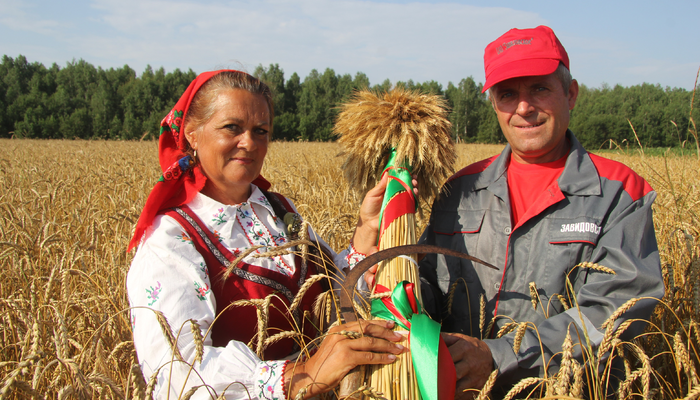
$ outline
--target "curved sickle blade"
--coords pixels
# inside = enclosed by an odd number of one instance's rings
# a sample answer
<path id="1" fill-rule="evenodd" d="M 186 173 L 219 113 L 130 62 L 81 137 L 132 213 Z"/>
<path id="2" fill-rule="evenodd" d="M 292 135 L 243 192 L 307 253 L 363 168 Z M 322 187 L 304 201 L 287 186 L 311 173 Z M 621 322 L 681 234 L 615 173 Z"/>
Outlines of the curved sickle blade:
<path id="1" fill-rule="evenodd" d="M 340 295 L 340 310 L 345 323 L 352 322 L 357 320 L 352 301 L 352 295 L 358 280 L 370 267 L 382 261 L 402 255 L 417 254 L 426 254 L 430 253 L 447 255 L 465 259 L 479 263 L 493 269 L 498 270 L 498 268 L 484 261 L 464 253 L 459 252 L 449 249 L 431 245 L 403 245 L 383 250 L 375 253 L 369 256 L 357 264 L 348 274 L 345 279 Z"/>

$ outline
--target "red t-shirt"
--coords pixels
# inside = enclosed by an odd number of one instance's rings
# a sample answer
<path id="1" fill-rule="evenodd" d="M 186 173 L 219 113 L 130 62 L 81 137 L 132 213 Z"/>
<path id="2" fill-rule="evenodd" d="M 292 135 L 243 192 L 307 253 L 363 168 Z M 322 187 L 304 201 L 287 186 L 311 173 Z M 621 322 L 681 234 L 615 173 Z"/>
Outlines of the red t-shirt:
<path id="1" fill-rule="evenodd" d="M 553 162 L 538 164 L 521 164 L 517 162 L 511 157 L 510 163 L 507 172 L 507 177 L 511 207 L 512 225 L 516 226 L 520 217 L 524 215 L 533 204 L 542 192 L 546 190 L 548 186 L 558 179 L 564 168 L 568 154 L 563 157 Z"/>

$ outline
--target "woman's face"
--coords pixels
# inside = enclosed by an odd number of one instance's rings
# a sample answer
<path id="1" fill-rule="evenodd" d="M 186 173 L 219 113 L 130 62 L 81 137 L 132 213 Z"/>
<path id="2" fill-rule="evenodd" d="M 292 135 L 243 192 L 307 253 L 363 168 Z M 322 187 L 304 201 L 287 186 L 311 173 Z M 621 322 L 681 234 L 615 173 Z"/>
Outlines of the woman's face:
<path id="1" fill-rule="evenodd" d="M 222 203 L 232 205 L 246 201 L 250 194 L 250 183 L 259 176 L 268 147 L 270 126 L 270 112 L 264 96 L 239 89 L 231 89 L 222 92 L 216 99 L 214 115 L 201 128 L 193 132 L 186 131 L 186 137 L 193 149 L 197 150 L 197 157 L 207 181 L 202 193 Z"/>

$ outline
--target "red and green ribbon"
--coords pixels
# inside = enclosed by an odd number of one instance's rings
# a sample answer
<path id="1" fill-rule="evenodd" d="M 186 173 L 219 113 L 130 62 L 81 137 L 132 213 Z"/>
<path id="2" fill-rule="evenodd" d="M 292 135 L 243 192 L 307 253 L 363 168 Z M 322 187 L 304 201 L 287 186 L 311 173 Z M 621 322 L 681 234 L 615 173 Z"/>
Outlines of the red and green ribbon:
<path id="1" fill-rule="evenodd" d="M 407 164 L 396 165 L 396 150 L 393 148 L 383 173 L 389 175 L 389 179 L 383 201 L 380 216 L 379 241 L 386 228 L 395 220 L 400 216 L 411 213 L 415 213 L 416 209 L 416 203 L 413 191 L 411 172 L 411 166 Z"/>
<path id="2" fill-rule="evenodd" d="M 412 359 L 422 400 L 441 400 L 454 399 L 456 380 L 456 371 L 451 357 L 446 345 L 440 336 L 440 324 L 432 319 L 424 313 L 416 296 L 414 284 L 405 281 L 398 284 L 392 292 L 391 296 L 373 300 L 371 306 L 371 312 L 374 317 L 393 321 L 409 331 L 409 340 Z M 375 293 L 390 292 L 387 288 L 377 284 Z"/>

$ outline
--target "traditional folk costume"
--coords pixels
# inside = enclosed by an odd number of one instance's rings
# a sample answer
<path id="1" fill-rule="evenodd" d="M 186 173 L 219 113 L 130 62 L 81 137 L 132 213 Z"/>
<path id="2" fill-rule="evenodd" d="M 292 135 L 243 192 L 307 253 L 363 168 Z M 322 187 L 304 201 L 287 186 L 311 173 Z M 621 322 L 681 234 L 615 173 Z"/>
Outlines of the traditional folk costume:
<path id="1" fill-rule="evenodd" d="M 253 256 L 290 242 L 283 213 L 296 213 L 294 206 L 283 196 L 268 192 L 270 184 L 260 176 L 251 185 L 251 194 L 247 201 L 236 205 L 224 205 L 199 192 L 207 179 L 184 152 L 186 140 L 180 130 L 190 102 L 201 85 L 221 70 L 202 74 L 193 81 L 173 110 L 162 122 L 159 156 L 164 174 L 151 193 L 139 221 L 129 249 L 138 246 L 127 280 L 135 348 L 146 381 L 156 375 L 155 398 L 178 398 L 193 387 L 203 385 L 192 398 L 211 398 L 226 393 L 226 399 L 285 399 L 283 373 L 289 361 L 283 359 L 300 349 L 293 339 L 283 339 L 267 347 L 262 361 L 245 343 L 253 343 L 258 330 L 258 317 L 254 306 L 226 307 L 237 300 L 262 299 L 275 292 L 267 317 L 267 331 L 271 334 L 295 330 L 313 338 L 316 334 L 311 323 L 303 317 L 323 289 L 317 283 L 307 291 L 298 308 L 288 313 L 291 302 L 307 278 L 320 272 L 312 262 L 304 263 L 299 257 L 289 254 L 259 258 Z M 364 257 L 350 248 L 339 254 L 330 252 L 338 268 L 351 267 Z M 184 361 L 174 355 L 154 310 L 164 313 Z M 224 270 L 240 253 L 253 246 L 265 246 L 244 259 L 228 278 L 224 279 Z M 195 361 L 197 349 L 196 338 L 203 336 L 204 351 L 200 361 Z M 311 239 L 327 249 L 328 245 L 310 230 Z M 198 325 L 199 333 L 191 330 Z"/>

